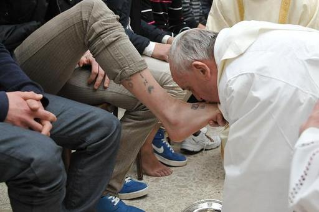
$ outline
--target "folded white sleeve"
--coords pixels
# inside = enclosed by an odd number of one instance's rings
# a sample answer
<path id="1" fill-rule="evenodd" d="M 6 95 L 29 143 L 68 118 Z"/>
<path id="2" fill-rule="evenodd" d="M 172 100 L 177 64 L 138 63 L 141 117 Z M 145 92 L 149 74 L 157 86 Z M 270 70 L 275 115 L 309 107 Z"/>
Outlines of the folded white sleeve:
<path id="1" fill-rule="evenodd" d="M 289 195 L 289 199 L 290 207 L 296 212 L 319 212 L 319 128 L 310 128 L 305 131 L 302 134 L 295 145 L 293 159 L 291 166 L 290 180 Z"/>

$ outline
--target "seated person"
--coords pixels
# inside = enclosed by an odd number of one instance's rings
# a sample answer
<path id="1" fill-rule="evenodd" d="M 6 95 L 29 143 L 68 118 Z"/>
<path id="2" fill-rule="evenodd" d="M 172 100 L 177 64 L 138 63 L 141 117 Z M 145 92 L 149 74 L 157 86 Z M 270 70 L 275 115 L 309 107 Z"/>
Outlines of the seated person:
<path id="1" fill-rule="evenodd" d="M 0 43 L 0 104 L 1 108 L 0 119 L 1 134 L 0 139 L 0 182 L 5 182 L 8 187 L 9 197 L 13 211 L 62 211 L 66 210 L 83 211 L 93 210 L 110 178 L 114 169 L 116 154 L 118 149 L 120 136 L 120 125 L 118 120 L 111 114 L 103 110 L 45 93 L 39 85 L 29 79 L 11 57 L 8 51 Z M 67 178 L 61 156 L 62 146 L 76 151 L 72 155 Z"/>
<path id="2" fill-rule="evenodd" d="M 127 132 L 125 138 L 122 134 L 120 148 L 116 163 L 121 163 L 121 165 L 116 165 L 112 178 L 108 186 L 109 193 L 115 194 L 122 188 L 125 176 L 140 148 L 139 139 L 145 139 L 149 132 L 157 121 L 155 114 L 164 125 L 170 136 L 177 140 L 183 139 L 206 124 L 211 120 L 220 121 L 221 116 L 215 105 L 206 104 L 201 108 L 194 110 L 191 105 L 177 100 L 169 96 L 165 90 L 160 87 L 159 82 L 164 84 L 169 81 L 169 77 L 153 74 L 157 78 L 158 82 L 153 78 L 144 61 L 128 39 L 122 26 L 118 23 L 117 18 L 106 6 L 101 0 L 86 0 L 76 5 L 46 22 L 47 15 L 43 16 L 45 11 L 31 15 L 30 11 L 40 12 L 29 8 L 37 8 L 30 2 L 19 3 L 18 0 L 8 2 L 4 2 L 9 15 L 1 19 L 0 27 L 2 32 L 11 32 L 1 34 L 0 39 L 9 47 L 17 61 L 30 78 L 38 82 L 46 92 L 54 94 L 60 93 L 69 81 L 81 86 L 73 86 L 73 98 L 77 100 L 81 98 L 84 103 L 100 103 L 110 98 L 115 106 L 125 106 L 129 108 L 121 122 L 123 131 Z M 74 71 L 74 68 L 88 49 L 100 67 L 95 68 L 92 74 L 81 70 Z M 107 200 L 111 197 L 107 195 L 100 199 L 100 208 L 111 207 L 103 210 L 116 210 L 120 207 L 125 210 L 132 207 L 126 207 L 122 201 L 113 201 L 111 206 Z M 55 5 L 57 1 L 50 1 L 48 12 L 53 12 L 55 7 L 59 12 L 72 6 L 75 2 L 61 1 L 61 5 Z M 107 89 L 99 86 L 105 77 L 103 70 L 112 81 Z M 94 85 L 97 90 L 87 85 L 87 80 L 90 76 L 95 80 Z M 196 120 L 192 119 L 186 127 L 181 128 L 182 123 L 194 116 L 197 116 Z M 129 137 L 138 143 L 126 143 Z M 133 131 L 131 127 L 136 127 L 142 131 Z M 120 161 L 121 155 L 125 155 L 125 161 Z M 132 137 L 132 133 L 136 133 L 136 137 Z M 114 88 L 112 93 L 110 87 Z"/>
<path id="3" fill-rule="evenodd" d="M 147 64 L 150 70 L 157 73 L 161 73 L 170 74 L 168 63 L 166 62 L 170 45 L 173 39 L 168 33 L 152 25 L 148 24 L 140 18 L 140 8 L 136 3 L 130 0 L 126 1 L 122 0 L 109 0 L 105 2 L 111 10 L 120 17 L 120 21 L 124 28 L 132 43 L 142 56 Z M 164 134 L 161 129 L 158 133 L 159 126 L 153 128 L 141 150 L 142 156 L 142 164 L 143 172 L 151 176 L 166 176 L 171 174 L 172 170 L 168 167 L 162 164 L 163 163 L 170 166 L 181 166 L 186 165 L 187 159 L 184 155 L 174 152 L 169 143 L 164 140 Z M 198 132 L 198 136 L 191 136 L 182 144 L 184 148 L 190 151 L 199 151 L 204 148 L 211 149 L 219 146 L 219 137 L 212 141 L 202 133 Z M 171 80 L 169 84 L 162 86 L 177 99 L 186 99 L 186 93 L 176 85 L 176 83 Z M 134 24 L 131 28 L 132 20 L 141 24 L 134 28 Z M 162 137 L 159 139 L 154 139 L 154 130 L 157 136 Z M 160 153 L 155 150 L 163 148 L 165 150 Z M 120 197 L 128 198 L 128 194 L 124 197 L 120 191 Z M 139 191 L 135 191 L 134 197 L 140 197 L 136 195 Z M 140 194 L 145 194 L 145 192 L 140 192 Z M 194 138 L 196 142 L 193 141 Z"/>

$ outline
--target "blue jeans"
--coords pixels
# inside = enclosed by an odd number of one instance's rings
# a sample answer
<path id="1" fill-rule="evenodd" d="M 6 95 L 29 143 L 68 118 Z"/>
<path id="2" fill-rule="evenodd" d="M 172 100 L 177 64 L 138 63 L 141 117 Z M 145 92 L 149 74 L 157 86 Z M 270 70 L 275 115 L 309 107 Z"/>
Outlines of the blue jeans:
<path id="1" fill-rule="evenodd" d="M 84 211 L 94 211 L 95 206 L 111 177 L 114 167 L 116 155 L 118 149 L 121 130 L 119 120 L 111 114 L 103 110 L 59 97 L 47 94 L 50 104 L 46 109 L 56 115 L 58 119 L 54 122 L 50 137 L 45 136 L 40 133 L 18 127 L 2 122 L 0 124 L 0 182 L 6 182 L 13 211 L 33 212 Z M 69 169 L 66 177 L 64 166 L 61 160 L 61 147 L 65 147 L 73 150 Z"/>

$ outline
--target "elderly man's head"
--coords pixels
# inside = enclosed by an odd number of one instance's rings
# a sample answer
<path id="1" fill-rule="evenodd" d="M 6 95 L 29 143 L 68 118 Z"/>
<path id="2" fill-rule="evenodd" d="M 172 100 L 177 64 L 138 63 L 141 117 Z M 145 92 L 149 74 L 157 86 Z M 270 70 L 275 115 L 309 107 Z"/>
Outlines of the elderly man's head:
<path id="1" fill-rule="evenodd" d="M 214 57 L 214 47 L 217 34 L 206 30 L 192 29 L 179 34 L 175 39 L 170 49 L 169 58 L 169 62 L 172 75 L 175 82 L 183 89 L 191 91 L 198 100 L 204 100 L 207 102 L 219 102 L 217 87 L 217 69 Z"/>

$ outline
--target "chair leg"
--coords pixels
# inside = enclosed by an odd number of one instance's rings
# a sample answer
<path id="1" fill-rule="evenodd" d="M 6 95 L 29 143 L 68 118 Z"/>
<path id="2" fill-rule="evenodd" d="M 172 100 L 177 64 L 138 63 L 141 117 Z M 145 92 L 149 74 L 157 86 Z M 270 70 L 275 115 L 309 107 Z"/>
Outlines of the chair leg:
<path id="1" fill-rule="evenodd" d="M 138 154 L 136 159 L 137 173 L 137 179 L 139 180 L 143 180 L 143 173 L 142 164 L 142 160 L 141 149 Z"/>
<path id="2" fill-rule="evenodd" d="M 70 149 L 64 148 L 63 149 L 62 154 L 62 158 L 65 168 L 66 172 L 68 171 L 70 164 L 71 157 L 71 153 L 72 153 Z"/>

